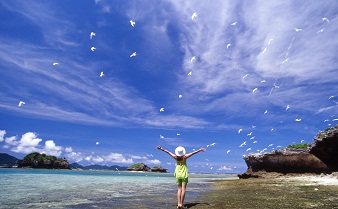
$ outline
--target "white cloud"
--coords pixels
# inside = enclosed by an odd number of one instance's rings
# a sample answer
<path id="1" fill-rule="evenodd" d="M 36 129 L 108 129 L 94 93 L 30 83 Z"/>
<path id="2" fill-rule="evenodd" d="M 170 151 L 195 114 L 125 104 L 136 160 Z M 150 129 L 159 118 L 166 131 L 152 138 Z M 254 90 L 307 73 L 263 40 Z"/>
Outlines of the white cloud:
<path id="1" fill-rule="evenodd" d="M 40 152 L 41 150 L 41 148 L 37 145 L 43 140 L 39 138 L 38 139 L 36 134 L 32 132 L 28 132 L 24 134 L 18 142 L 17 146 L 11 148 L 11 151 L 15 152 L 20 153 L 28 154 L 34 152 Z"/>
<path id="2" fill-rule="evenodd" d="M 16 141 L 16 138 L 18 137 L 14 136 L 10 136 L 12 137 L 8 137 L 5 139 L 5 143 L 10 146 L 14 146 L 18 145 L 19 142 Z"/>
<path id="3" fill-rule="evenodd" d="M 88 156 L 84 157 L 84 160 L 91 162 L 92 158 L 91 154 L 90 156 Z"/>
<path id="4" fill-rule="evenodd" d="M 139 160 L 143 159 L 147 159 L 147 157 L 138 156 L 134 155 L 130 155 L 131 158 L 134 159 Z"/>
<path id="5" fill-rule="evenodd" d="M 62 151 L 62 147 L 60 146 L 56 146 L 56 145 L 53 140 L 47 140 L 45 143 L 45 145 L 42 152 L 48 155 L 50 155 L 57 156 L 57 157 L 61 155 Z"/>
<path id="6" fill-rule="evenodd" d="M 322 113 L 323 112 L 330 111 L 331 114 L 335 112 L 337 111 L 338 107 L 337 105 L 335 105 L 331 106 L 322 108 L 319 109 L 316 114 Z M 336 108 L 336 111 L 335 110 Z"/>
<path id="7" fill-rule="evenodd" d="M 152 159 L 154 160 L 147 160 L 146 159 L 145 164 L 152 164 L 157 165 L 161 164 L 161 161 L 157 159 Z"/>
<path id="8" fill-rule="evenodd" d="M 73 152 L 73 151 L 72 147 L 66 147 L 65 150 L 65 152 L 69 153 Z"/>
<path id="9" fill-rule="evenodd" d="M 148 159 L 148 157 L 143 156 L 139 156 L 131 155 L 130 157 L 135 160 L 142 162 L 146 164 L 158 164 L 156 165 L 162 164 L 160 163 L 162 162 L 157 159 Z"/>
<path id="10" fill-rule="evenodd" d="M 98 156 L 93 156 L 95 157 L 91 157 L 91 161 L 95 163 L 100 163 L 104 162 L 104 159 L 102 157 Z"/>
<path id="11" fill-rule="evenodd" d="M 90 155 L 86 155 L 85 153 L 77 152 L 73 152 L 75 151 L 71 152 L 66 154 L 66 158 L 71 161 L 79 162 L 84 161 L 84 160 L 89 162 L 90 163 L 98 164 L 107 163 L 107 164 L 112 163 L 130 164 L 134 163 L 132 158 L 126 158 L 123 154 L 117 153 L 111 153 L 107 155 L 94 155 L 96 156 Z"/>
<path id="12" fill-rule="evenodd" d="M 4 140 L 4 136 L 6 133 L 6 131 L 4 130 L 0 130 L 0 142 L 3 142 Z"/>
<path id="13" fill-rule="evenodd" d="M 60 156 L 62 152 L 62 146 L 56 146 L 56 145 L 53 140 L 49 140 L 45 141 L 45 145 L 41 147 L 40 143 L 42 140 L 40 137 L 39 139 L 37 134 L 33 132 L 28 132 L 24 134 L 23 134 L 19 140 L 16 136 L 7 137 L 4 139 L 5 143 L 4 147 L 2 148 L 9 149 L 14 152 L 19 153 L 28 154 L 33 152 L 37 152 L 44 153 L 48 155 Z M 0 132 L 3 133 L 7 133 L 4 131 Z"/>
<path id="14" fill-rule="evenodd" d="M 66 156 L 66 159 L 70 161 L 74 161 L 78 163 L 79 162 L 83 161 L 85 157 L 83 155 L 81 152 L 77 152 L 71 151 L 72 152 L 67 152 L 65 156 Z"/>
<path id="15" fill-rule="evenodd" d="M 233 169 L 226 166 L 222 166 L 218 169 L 216 170 L 223 171 L 232 171 Z"/>
<path id="16" fill-rule="evenodd" d="M 132 158 L 126 159 L 128 158 L 125 158 L 122 154 L 118 153 L 111 153 L 105 156 L 102 157 L 104 158 L 106 162 L 119 163 L 123 163 L 130 164 L 134 163 Z"/>

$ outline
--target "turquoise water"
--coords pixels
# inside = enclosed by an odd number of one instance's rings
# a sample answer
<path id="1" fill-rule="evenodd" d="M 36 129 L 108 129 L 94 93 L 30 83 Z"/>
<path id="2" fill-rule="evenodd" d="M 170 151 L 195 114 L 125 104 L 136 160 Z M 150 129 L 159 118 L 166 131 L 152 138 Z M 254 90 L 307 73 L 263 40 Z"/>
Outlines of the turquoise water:
<path id="1" fill-rule="evenodd" d="M 74 209 L 97 208 L 173 208 L 176 204 L 176 197 L 177 187 L 172 173 L 164 173 L 166 174 L 154 173 L 123 172 L 109 171 L 93 171 L 71 170 L 20 169 L 12 169 L 0 168 L 0 208 L 70 208 Z M 230 179 L 234 177 L 226 175 L 190 174 L 186 197 L 186 201 L 194 201 L 192 200 L 210 189 L 209 185 L 213 179 Z"/>

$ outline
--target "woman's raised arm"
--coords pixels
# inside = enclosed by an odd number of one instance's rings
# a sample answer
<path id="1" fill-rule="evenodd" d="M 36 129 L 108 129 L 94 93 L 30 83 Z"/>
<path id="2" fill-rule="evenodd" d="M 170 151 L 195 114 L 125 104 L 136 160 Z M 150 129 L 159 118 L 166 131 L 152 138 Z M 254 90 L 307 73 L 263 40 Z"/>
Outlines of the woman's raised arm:
<path id="1" fill-rule="evenodd" d="M 204 148 L 200 148 L 200 149 L 185 155 L 185 158 L 188 158 L 195 154 L 196 154 L 202 151 L 203 152 L 207 149 Z"/>
<path id="2" fill-rule="evenodd" d="M 175 159 L 176 159 L 176 155 L 175 155 L 169 151 L 167 150 L 166 150 L 160 146 L 157 146 L 156 148 L 168 154 Z"/>

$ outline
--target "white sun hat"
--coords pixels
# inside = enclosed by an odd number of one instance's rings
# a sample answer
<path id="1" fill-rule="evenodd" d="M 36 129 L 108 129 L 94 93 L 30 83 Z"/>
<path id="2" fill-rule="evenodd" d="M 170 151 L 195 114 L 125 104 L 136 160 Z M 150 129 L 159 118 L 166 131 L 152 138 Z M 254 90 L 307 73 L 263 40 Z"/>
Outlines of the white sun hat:
<path id="1" fill-rule="evenodd" d="M 176 148 L 175 151 L 176 156 L 184 156 L 186 153 L 186 151 L 184 147 L 180 146 Z"/>

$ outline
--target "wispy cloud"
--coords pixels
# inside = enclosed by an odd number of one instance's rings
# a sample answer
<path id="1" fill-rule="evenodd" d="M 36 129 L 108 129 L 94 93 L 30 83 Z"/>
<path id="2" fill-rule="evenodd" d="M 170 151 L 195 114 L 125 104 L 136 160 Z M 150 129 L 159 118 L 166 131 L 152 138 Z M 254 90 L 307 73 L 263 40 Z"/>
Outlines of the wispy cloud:
<path id="1" fill-rule="evenodd" d="M 123 83 L 119 78 L 113 77 L 107 79 L 98 77 L 99 70 L 95 70 L 97 64 L 77 63 L 71 58 L 63 58 L 57 67 L 52 65 L 55 60 L 47 49 L 45 50 L 41 47 L 18 42 L 17 45 L 13 44 L 6 44 L 11 40 L 4 40 L 0 53 L 1 53 L 4 66 L 14 68 L 13 73 L 4 75 L 10 79 L 16 79 L 20 77 L 20 85 L 12 86 L 4 86 L 4 89 L 11 89 L 13 91 L 3 92 L 1 107 L 11 111 L 18 111 L 24 114 L 53 119 L 108 125 L 114 125 L 130 123 L 139 123 L 143 125 L 158 126 L 176 126 L 193 127 L 198 124 L 202 125 L 207 123 L 202 120 L 191 117 L 179 116 L 170 115 L 167 119 L 159 115 L 158 110 L 153 106 L 153 102 L 142 97 L 139 91 L 134 88 Z M 25 108 L 17 108 L 16 103 L 19 98 L 27 101 Z M 19 50 L 19 46 L 24 47 Z M 28 76 L 18 76 L 24 74 Z M 27 86 L 31 87 L 27 90 Z M 182 122 L 190 122 L 185 124 Z"/>
<path id="2" fill-rule="evenodd" d="M 225 1 L 197 4 L 188 1 L 184 2 L 172 1 L 179 20 L 177 24 L 184 31 L 180 43 L 184 52 L 183 74 L 179 73 L 180 83 L 186 94 L 194 95 L 186 105 L 189 110 L 207 112 L 220 112 L 225 115 L 255 115 L 265 107 L 282 107 L 289 103 L 298 103 L 293 106 L 301 111 L 305 110 L 313 114 L 317 111 L 322 101 L 321 97 L 328 95 L 328 88 L 322 88 L 318 85 L 327 85 L 332 86 L 330 93 L 334 93 L 334 88 L 332 84 L 337 82 L 335 75 L 337 63 L 335 55 L 338 45 L 338 41 L 331 34 L 338 29 L 338 25 L 321 20 L 325 7 L 333 22 L 336 18 L 330 3 L 319 5 L 319 3 L 309 4 L 297 1 L 271 2 L 264 4 L 257 2 L 235 2 Z M 192 21 L 190 17 L 194 11 L 199 16 Z M 328 33 L 317 33 L 322 27 Z M 296 27 L 303 28 L 302 32 L 295 32 Z M 197 57 L 195 62 L 189 61 L 193 55 Z M 257 87 L 258 91 L 253 95 L 251 91 Z M 248 78 L 242 79 L 245 74 L 249 74 Z M 191 77 L 186 75 L 192 70 Z M 232 45 L 228 48 L 226 47 L 228 43 Z M 275 82 L 279 88 L 274 87 Z M 236 25 L 230 24 L 237 21 Z M 266 83 L 261 83 L 262 79 Z M 273 89 L 271 97 L 269 95 Z"/>
<path id="3" fill-rule="evenodd" d="M 0 107 L 6 110 L 35 117 L 112 126 L 139 126 L 143 127 L 201 129 L 206 128 L 237 127 L 236 122 L 230 119 L 242 117 L 261 117 L 266 109 L 282 109 L 288 104 L 292 104 L 294 110 L 301 111 L 288 116 L 293 118 L 299 114 L 313 114 L 333 104 L 322 104 L 322 97 L 336 94 L 334 86 L 337 82 L 336 71 L 337 61 L 335 57 L 338 41 L 333 35 L 338 31 L 334 4 L 330 1 L 325 3 L 292 1 L 252 2 L 239 2 L 225 1 L 209 2 L 175 1 L 157 2 L 154 8 L 149 8 L 149 3 L 139 4 L 133 1 L 121 7 L 119 14 L 126 20 L 124 31 L 138 30 L 140 35 L 132 46 L 143 50 L 135 60 L 135 69 L 152 78 L 171 77 L 156 85 L 165 85 L 166 90 L 150 89 L 156 93 L 145 91 L 122 75 L 130 66 L 120 62 L 125 59 L 123 55 L 116 55 L 122 52 L 128 54 L 134 51 L 125 39 L 117 50 L 110 43 L 110 35 L 99 35 L 89 43 L 89 27 L 81 28 L 73 22 L 73 17 L 62 11 L 59 5 L 52 3 L 29 1 L 22 3 L 8 1 L 2 4 L 7 10 L 19 14 L 33 26 L 36 33 L 40 33 L 42 38 L 32 41 L 2 35 L 0 54 L 1 66 L 6 69 L 11 69 L 11 73 L 0 72 L 0 76 L 11 81 L 0 85 L 5 91 L 1 92 Z M 99 19 L 111 14 L 115 4 L 107 1 L 95 1 L 96 8 L 104 13 Z M 117 72 L 111 72 L 105 77 L 99 78 L 102 67 L 121 69 Z M 163 103 L 169 111 L 162 115 L 158 110 Z M 93 54 L 89 49 L 94 42 L 99 50 Z M 22 108 L 17 107 L 18 100 L 26 100 L 26 105 Z M 129 24 L 129 19 L 136 20 L 136 27 L 132 28 Z M 173 100 L 173 95 L 184 94 L 182 99 Z M 331 22 L 322 21 L 323 14 L 329 18 Z M 190 17 L 195 11 L 198 15 L 193 21 Z M 107 58 L 103 61 L 98 58 L 95 53 Z M 296 32 L 294 28 L 302 28 L 302 32 Z M 58 66 L 51 65 L 55 61 L 59 62 Z M 191 63 L 192 56 L 197 58 Z M 111 25 L 102 26 L 101 30 Z M 251 92 L 257 87 L 256 93 Z M 326 84 L 326 88 L 319 87 Z"/>
<path id="4" fill-rule="evenodd" d="M 24 2 L 12 1 L 6 1 L 1 3 L 6 9 L 24 16 L 26 20 L 30 21 L 33 27 L 38 27 L 45 42 L 57 48 L 62 48 L 65 46 L 70 46 L 75 47 L 80 44 L 71 36 L 78 35 L 77 26 L 69 20 L 65 19 L 66 13 L 59 9 L 59 5 L 51 2 L 38 2 L 29 0 Z"/>

